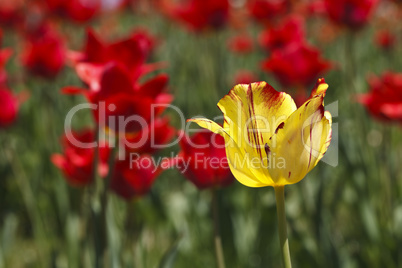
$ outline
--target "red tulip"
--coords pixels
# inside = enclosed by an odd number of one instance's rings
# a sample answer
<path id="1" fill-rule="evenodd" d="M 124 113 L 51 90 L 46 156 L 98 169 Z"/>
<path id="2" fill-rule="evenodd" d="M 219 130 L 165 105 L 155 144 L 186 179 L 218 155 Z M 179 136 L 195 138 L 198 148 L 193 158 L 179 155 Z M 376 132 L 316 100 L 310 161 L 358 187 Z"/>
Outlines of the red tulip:
<path id="1" fill-rule="evenodd" d="M 358 96 L 358 100 L 366 107 L 370 114 L 378 119 L 388 121 L 393 121 L 402 122 L 402 73 L 385 72 L 379 77 L 372 77 L 369 79 L 370 91 L 369 93 Z"/>
<path id="2" fill-rule="evenodd" d="M 114 62 L 128 69 L 134 81 L 142 75 L 154 69 L 144 63 L 154 47 L 154 42 L 151 36 L 146 31 L 142 30 L 134 31 L 130 37 L 114 42 L 108 43 L 101 40 L 98 37 L 92 30 L 87 30 L 87 40 L 82 52 L 71 52 L 70 57 L 77 68 L 79 63 L 87 63 L 99 65 L 106 64 L 110 62 Z"/>
<path id="3" fill-rule="evenodd" d="M 227 186 L 233 182 L 234 178 L 231 173 L 226 156 L 224 139 L 221 136 L 208 131 L 201 130 L 191 137 L 184 135 L 180 142 L 181 151 L 175 159 L 178 169 L 193 183 L 200 189 L 216 187 L 222 187 Z"/>
<path id="4" fill-rule="evenodd" d="M 80 23 L 88 21 L 98 14 L 100 8 L 101 0 L 46 0 L 47 7 L 52 14 L 56 14 L 63 17 L 67 18 Z"/>
<path id="5" fill-rule="evenodd" d="M 14 122 L 16 118 L 18 113 L 19 103 L 18 98 L 13 95 L 11 91 L 7 89 L 0 85 L 0 128 L 2 128 L 6 127 L 10 125 Z"/>
<path id="6" fill-rule="evenodd" d="M 273 52 L 270 58 L 269 58 L 263 62 L 262 67 L 265 71 L 272 72 L 276 78 L 280 81 L 282 85 L 286 87 L 290 86 L 303 87 L 307 87 L 314 83 L 314 81 L 329 69 L 331 65 L 330 63 L 322 58 L 319 50 L 311 46 L 301 43 L 301 44 L 289 46 L 284 49 L 278 49 Z"/>
<path id="7" fill-rule="evenodd" d="M 201 31 L 209 29 L 217 29 L 223 27 L 227 23 L 229 15 L 229 4 L 228 0 L 189 0 L 183 5 L 177 6 L 172 8 L 171 15 L 177 20 L 181 22 L 187 26 L 191 30 L 197 31 Z"/>
<path id="8" fill-rule="evenodd" d="M 252 52 L 253 48 L 253 41 L 251 37 L 247 35 L 243 34 L 244 35 L 238 35 L 228 40 L 228 47 L 232 52 L 239 53 L 248 53 Z"/>
<path id="9" fill-rule="evenodd" d="M 325 4 L 328 16 L 331 20 L 340 25 L 343 25 L 355 30 L 360 28 L 364 26 L 369 20 L 377 4 L 378 0 L 325 0 Z"/>
<path id="10" fill-rule="evenodd" d="M 134 152 L 141 154 L 151 154 L 156 152 L 162 146 L 166 144 L 175 136 L 176 130 L 170 124 L 169 118 L 165 117 L 161 118 L 159 117 L 152 121 L 148 126 L 148 127 L 137 133 L 126 136 L 126 140 L 128 145 L 127 151 Z"/>
<path id="11" fill-rule="evenodd" d="M 145 51 L 146 53 L 144 54 L 148 55 L 152 52 L 157 45 L 159 40 L 155 37 L 151 35 L 147 29 L 143 28 L 139 28 L 134 31 L 133 31 L 131 35 L 131 39 L 135 40 L 139 40 L 141 42 L 141 46 Z"/>
<path id="12" fill-rule="evenodd" d="M 25 1 L 21 0 L 14 0 L 12 1 L 0 1 L 0 23 L 2 26 L 9 27 L 20 26 L 21 24 L 24 20 L 24 10 Z"/>
<path id="13" fill-rule="evenodd" d="M 161 74 L 140 85 L 132 82 L 126 69 L 114 63 L 110 63 L 99 69 L 91 65 L 87 66 L 87 72 L 92 74 L 80 77 L 90 86 L 90 90 L 80 89 L 73 87 L 64 88 L 64 92 L 70 94 L 84 94 L 87 98 L 89 102 L 97 105 L 104 104 L 104 115 L 98 106 L 94 111 L 94 116 L 96 121 L 101 124 L 101 127 L 106 127 L 120 133 L 133 133 L 141 130 L 151 122 L 152 108 L 152 104 L 169 104 L 172 100 L 172 95 L 163 92 L 168 84 L 168 75 Z M 154 115 L 157 116 L 165 109 L 157 108 Z M 137 116 L 141 118 L 134 118 L 131 116 Z M 101 121 L 103 115 L 105 121 Z M 120 121 L 125 120 L 126 122 Z"/>
<path id="14" fill-rule="evenodd" d="M 153 45 L 149 37 L 142 31 L 135 32 L 131 37 L 112 43 L 104 43 L 89 29 L 86 45 L 83 52 L 75 52 L 70 55 L 75 65 L 76 72 L 83 82 L 89 86 L 89 90 L 72 87 L 64 88 L 64 92 L 72 94 L 80 93 L 85 95 L 90 103 L 98 105 L 94 111 L 95 120 L 103 127 L 131 136 L 138 132 L 148 128 L 149 124 L 155 119 L 150 116 L 157 116 L 166 108 L 162 106 L 169 104 L 172 100 L 172 95 L 165 93 L 169 77 L 165 74 L 158 75 L 142 83 L 138 82 L 139 78 L 148 72 L 153 70 L 157 65 L 146 65 L 145 61 Z M 154 105 L 161 105 L 152 111 Z M 102 104 L 105 109 L 101 110 Z"/>
<path id="15" fill-rule="evenodd" d="M 374 40 L 377 46 L 385 50 L 389 50 L 393 48 L 395 45 L 396 41 L 396 37 L 390 31 L 386 30 L 381 30 L 376 33 L 375 38 Z"/>
<path id="16" fill-rule="evenodd" d="M 131 199 L 135 197 L 141 197 L 149 192 L 155 180 L 160 174 L 163 170 L 159 167 L 156 167 L 151 156 L 147 155 L 140 156 L 138 155 L 131 159 L 127 157 L 125 160 L 116 160 L 110 186 L 112 191 L 121 197 L 127 200 Z"/>
<path id="17" fill-rule="evenodd" d="M 102 42 L 92 29 L 87 29 L 86 34 L 86 40 L 82 51 L 70 51 L 69 56 L 74 64 L 86 62 L 97 63 L 104 63 L 108 61 L 108 56 L 106 50 L 107 45 Z"/>
<path id="18" fill-rule="evenodd" d="M 32 73 L 36 75 L 48 78 L 54 78 L 61 70 L 64 67 L 66 52 L 62 38 L 53 30 L 47 26 L 42 26 L 27 37 L 27 44 L 22 54 L 23 65 Z"/>
<path id="19" fill-rule="evenodd" d="M 325 16 L 326 12 L 326 7 L 325 3 L 321 0 L 315 0 L 308 3 L 307 6 L 308 15 L 320 15 Z"/>
<path id="20" fill-rule="evenodd" d="M 268 23 L 269 25 L 272 21 L 280 16 L 285 14 L 288 10 L 288 5 L 287 0 L 274 0 L 276 1 L 268 0 L 253 0 L 249 2 L 248 9 L 252 17 L 259 22 L 264 23 Z"/>
<path id="21" fill-rule="evenodd" d="M 94 172 L 93 170 L 95 158 L 95 148 L 85 148 L 79 143 L 88 144 L 95 141 L 95 135 L 94 130 L 86 129 L 79 132 L 72 132 L 72 137 L 63 136 L 61 143 L 63 147 L 63 154 L 52 154 L 51 160 L 55 166 L 59 168 L 63 172 L 68 183 L 74 186 L 85 186 L 91 183 L 94 177 Z M 97 148 L 99 154 L 97 171 L 101 177 L 105 177 L 108 172 L 108 160 L 111 149 L 107 146 Z"/>
<path id="22" fill-rule="evenodd" d="M 259 80 L 257 76 L 253 73 L 251 71 L 245 70 L 239 70 L 235 75 L 235 76 L 234 80 L 236 85 L 239 84 L 249 84 Z"/>
<path id="23" fill-rule="evenodd" d="M 267 51 L 272 51 L 276 49 L 283 49 L 287 46 L 302 43 L 304 40 L 304 22 L 302 18 L 297 16 L 291 16 L 286 18 L 276 27 L 269 27 L 261 33 L 260 38 L 260 43 L 263 48 Z"/>
<path id="24" fill-rule="evenodd" d="M 101 7 L 102 11 L 106 11 L 107 12 L 119 10 L 123 9 L 127 7 L 131 4 L 132 0 L 101 0 Z"/>

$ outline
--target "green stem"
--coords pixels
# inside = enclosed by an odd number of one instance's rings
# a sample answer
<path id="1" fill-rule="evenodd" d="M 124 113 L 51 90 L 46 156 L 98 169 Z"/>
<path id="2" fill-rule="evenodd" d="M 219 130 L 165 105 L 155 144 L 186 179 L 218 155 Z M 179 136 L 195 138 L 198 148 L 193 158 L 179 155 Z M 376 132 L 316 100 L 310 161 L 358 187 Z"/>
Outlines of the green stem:
<path id="1" fill-rule="evenodd" d="M 279 187 L 274 187 L 275 191 L 276 202 L 277 208 L 278 223 L 279 237 L 282 260 L 282 261 L 285 268 L 291 268 L 291 259 L 290 255 L 288 239 L 287 234 L 287 227 L 285 211 L 284 192 L 284 186 L 277 186 Z"/>
<path id="2" fill-rule="evenodd" d="M 132 252 L 132 251 L 135 247 L 137 243 L 137 239 L 139 235 L 139 231 L 137 219 L 136 217 L 136 213 L 138 214 L 136 210 L 136 200 L 134 200 L 127 202 L 127 204 L 126 208 L 127 214 L 125 220 L 124 231 L 125 229 L 125 234 L 123 242 L 123 249 L 129 251 L 127 252 Z M 123 255 L 124 257 L 124 251 L 123 253 L 122 251 Z"/>
<path id="3" fill-rule="evenodd" d="M 218 268 L 225 268 L 225 264 L 223 251 L 219 229 L 219 215 L 218 208 L 217 191 L 216 189 L 212 189 L 212 208 L 213 212 L 214 232 L 214 237 L 215 251 Z"/>
<path id="4" fill-rule="evenodd" d="M 97 193 L 94 200 L 98 207 L 97 209 L 94 209 L 94 213 L 95 235 L 94 239 L 95 247 L 95 267 L 100 268 L 109 266 L 106 263 L 106 256 L 108 248 L 107 231 L 107 223 L 106 214 L 108 205 L 109 189 L 111 178 L 113 176 L 114 168 L 114 162 L 116 158 L 116 154 L 119 144 L 119 140 L 117 136 L 116 137 L 115 143 L 111 145 L 113 149 L 111 151 L 108 162 L 109 170 L 108 174 L 105 179 L 100 178 L 95 175 L 95 178 L 98 178 L 96 183 L 100 186 L 98 190 L 101 193 Z M 97 170 L 97 167 L 95 167 L 94 173 L 96 174 Z M 98 147 L 97 153 L 99 149 Z"/>

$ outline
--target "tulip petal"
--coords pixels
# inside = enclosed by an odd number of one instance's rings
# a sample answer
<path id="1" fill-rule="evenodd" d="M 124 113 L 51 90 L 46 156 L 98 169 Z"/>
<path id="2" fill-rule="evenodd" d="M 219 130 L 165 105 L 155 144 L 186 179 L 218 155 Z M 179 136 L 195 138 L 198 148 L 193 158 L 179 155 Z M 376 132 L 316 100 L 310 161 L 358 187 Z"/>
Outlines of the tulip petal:
<path id="1" fill-rule="evenodd" d="M 331 128 L 332 120 L 329 112 L 324 112 L 323 101 L 325 90 L 307 101 L 285 121 L 283 127 L 275 134 L 271 138 L 267 144 L 268 159 L 274 163 L 270 166 L 269 171 L 274 181 L 276 186 L 296 183 L 302 179 L 318 162 L 322 158 L 326 151 L 331 139 Z"/>
<path id="2" fill-rule="evenodd" d="M 138 91 L 141 95 L 148 96 L 154 98 L 155 98 L 160 94 L 161 94 L 164 89 L 166 89 L 169 79 L 168 75 L 164 74 L 160 74 L 148 80 L 143 84 L 139 87 Z"/>
<path id="3" fill-rule="evenodd" d="M 220 125 L 213 121 L 205 118 L 195 118 L 187 120 L 187 122 L 193 122 L 197 123 L 200 127 L 205 128 L 211 131 L 220 135 L 225 138 L 225 136 L 229 136 L 230 137 L 228 134 Z"/>
<path id="4" fill-rule="evenodd" d="M 72 95 L 78 95 L 80 94 L 85 95 L 90 91 L 87 89 L 74 86 L 66 86 L 61 89 L 61 91 L 63 94 Z"/>
<path id="5" fill-rule="evenodd" d="M 58 168 L 63 170 L 64 169 L 66 164 L 66 160 L 64 156 L 60 154 L 52 154 L 51 157 L 51 162 Z"/>
<path id="6" fill-rule="evenodd" d="M 189 119 L 188 122 L 193 122 L 197 123 L 200 127 L 208 129 L 213 132 L 221 135 L 225 139 L 226 145 L 225 145 L 228 162 L 231 171 L 235 178 L 241 183 L 249 187 L 263 187 L 268 185 L 266 183 L 262 183 L 260 179 L 257 179 L 251 168 L 253 163 L 250 163 L 250 157 L 245 155 L 242 151 L 237 145 L 235 141 L 221 126 L 213 121 L 203 118 Z"/>
<path id="7" fill-rule="evenodd" d="M 253 164 L 251 170 L 255 177 L 268 186 L 274 184 L 268 171 L 267 159 L 265 149 L 265 145 L 269 139 L 279 126 L 296 110 L 296 105 L 290 95 L 275 90 L 268 84 L 263 81 L 258 83 L 236 85 L 224 98 L 219 101 L 218 106 L 224 114 L 225 121 L 223 126 L 229 126 L 227 131 L 242 151 L 247 152 Z M 258 163 L 257 159 L 260 159 L 260 166 Z"/>
<path id="8" fill-rule="evenodd" d="M 286 120 L 286 118 L 296 110 L 296 106 L 291 97 L 287 94 L 282 92 L 278 92 L 265 82 L 237 85 L 223 98 L 219 101 L 218 106 L 224 114 L 226 123 L 230 126 L 229 133 L 240 147 L 251 145 L 258 151 L 263 148 L 265 143 L 272 135 L 280 123 Z"/>
<path id="9" fill-rule="evenodd" d="M 325 79 L 323 78 L 319 78 L 316 83 L 312 91 L 309 99 L 310 99 L 316 96 L 321 95 L 324 97 L 325 97 L 326 91 L 328 88 L 328 84 L 325 83 Z"/>

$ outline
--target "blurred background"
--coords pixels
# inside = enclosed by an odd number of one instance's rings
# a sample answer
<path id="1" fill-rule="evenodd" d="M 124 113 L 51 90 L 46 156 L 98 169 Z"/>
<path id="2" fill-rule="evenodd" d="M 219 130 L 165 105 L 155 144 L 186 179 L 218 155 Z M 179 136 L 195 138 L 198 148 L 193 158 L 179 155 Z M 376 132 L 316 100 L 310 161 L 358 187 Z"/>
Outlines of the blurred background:
<path id="1" fill-rule="evenodd" d="M 222 114 L 215 105 L 235 84 L 266 81 L 277 90 L 290 93 L 299 106 L 307 99 L 317 79 L 323 76 L 329 85 L 325 101 L 334 117 L 333 138 L 329 153 L 304 180 L 286 189 L 286 203 L 290 249 L 294 267 L 402 267 L 402 137 L 401 133 L 402 111 L 402 2 L 387 0 L 298 1 L 286 0 L 17 0 L 0 0 L 0 267 L 217 267 L 214 255 L 212 197 L 216 197 L 226 267 L 281 267 L 274 191 L 270 188 L 248 188 L 232 179 L 225 183 L 194 174 L 182 174 L 178 168 L 150 174 L 149 170 L 129 170 L 126 163 L 114 159 L 115 151 L 107 148 L 77 149 L 64 138 L 64 121 L 68 112 L 77 104 L 106 102 L 117 104 L 117 115 L 143 114 L 150 104 L 171 104 L 180 108 L 186 118 L 201 115 L 211 119 Z M 182 125 L 176 112 L 168 109 L 150 121 L 159 143 L 167 143 L 176 138 Z M 98 126 L 96 113 L 86 109 L 76 113 L 72 122 L 75 133 L 81 141 L 94 141 L 98 129 L 111 126 Z M 141 148 L 136 151 L 141 157 L 186 155 L 185 143 L 164 149 Z M 133 139 L 144 130 L 134 127 L 124 135 Z"/>

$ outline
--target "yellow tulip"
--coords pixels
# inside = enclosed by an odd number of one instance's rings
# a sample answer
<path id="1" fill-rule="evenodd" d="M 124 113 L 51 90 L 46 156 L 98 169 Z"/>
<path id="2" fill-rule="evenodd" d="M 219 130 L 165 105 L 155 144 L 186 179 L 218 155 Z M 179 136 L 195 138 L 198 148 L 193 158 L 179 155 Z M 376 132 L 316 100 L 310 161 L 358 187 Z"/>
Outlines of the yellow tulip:
<path id="1" fill-rule="evenodd" d="M 298 108 L 292 98 L 284 92 L 278 92 L 265 82 L 237 85 L 224 97 L 219 101 L 218 106 L 223 113 L 224 119 L 223 127 L 211 120 L 200 118 L 189 120 L 224 137 L 225 141 L 226 154 L 231 171 L 239 182 L 250 187 L 256 187 L 273 186 L 275 190 L 278 220 L 278 229 L 282 260 L 285 268 L 291 268 L 291 261 L 287 235 L 284 196 L 284 186 L 296 183 L 303 179 L 308 172 L 315 167 L 326 151 L 330 143 L 332 118 L 330 113 L 324 110 L 323 101 L 328 86 L 323 79 L 318 79 L 309 99 Z"/>
<path id="2" fill-rule="evenodd" d="M 279 92 L 265 82 L 237 85 L 225 96 L 219 101 L 218 106 L 223 113 L 224 119 L 223 127 L 213 121 L 203 118 L 190 119 L 189 121 L 195 122 L 200 126 L 219 134 L 225 138 L 226 153 L 231 171 L 239 182 L 250 187 L 259 187 L 270 186 L 277 187 L 296 183 L 303 179 L 308 172 L 315 167 L 327 150 L 331 139 L 331 127 L 332 119 L 329 111 L 324 111 L 323 100 L 328 86 L 323 79 L 319 79 L 308 100 L 298 108 L 290 95 L 283 92 Z"/>

